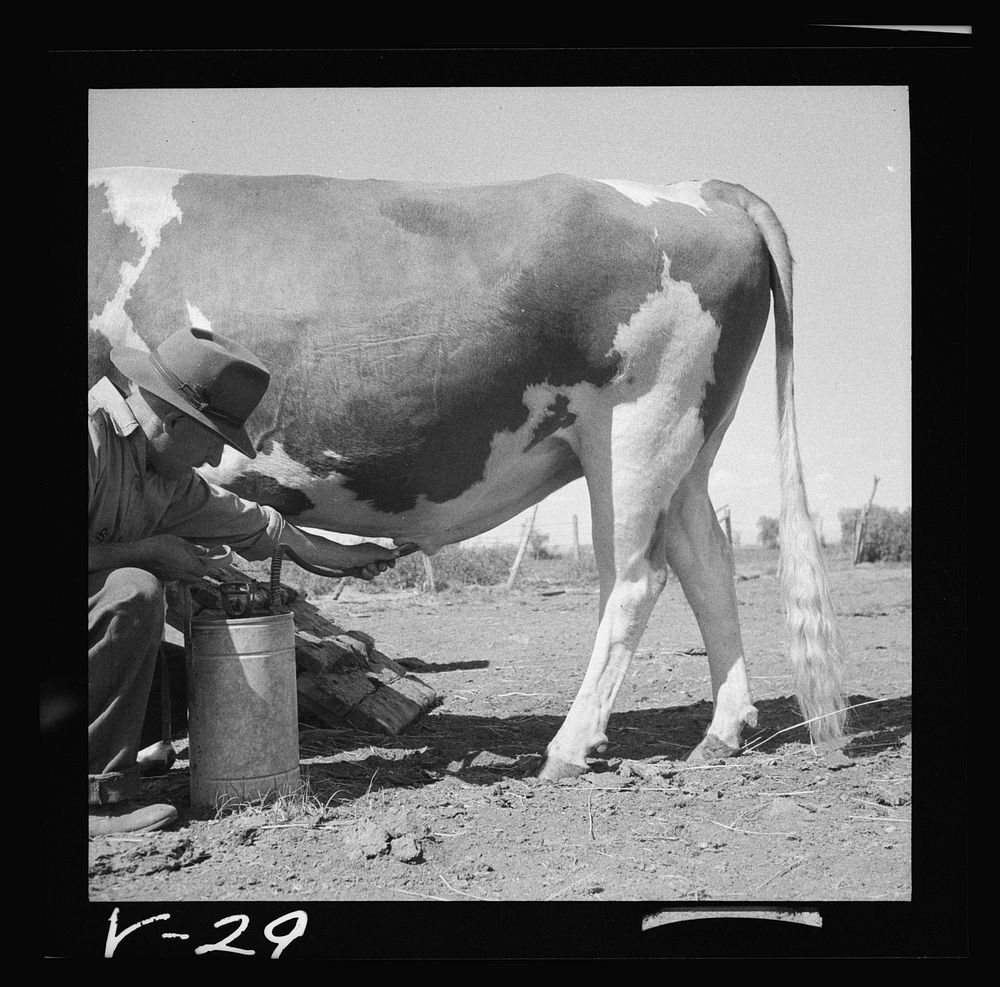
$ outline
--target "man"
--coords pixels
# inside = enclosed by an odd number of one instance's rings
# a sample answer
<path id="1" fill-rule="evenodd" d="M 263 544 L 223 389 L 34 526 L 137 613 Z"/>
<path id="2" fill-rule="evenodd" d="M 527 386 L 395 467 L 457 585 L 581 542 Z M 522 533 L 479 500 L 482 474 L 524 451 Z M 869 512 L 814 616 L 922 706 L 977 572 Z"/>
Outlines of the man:
<path id="1" fill-rule="evenodd" d="M 140 805 L 137 753 L 165 618 L 164 582 L 192 583 L 207 573 L 203 559 L 213 546 L 228 545 L 249 560 L 267 559 L 282 545 L 304 563 L 330 569 L 355 569 L 360 578 L 371 579 L 395 563 L 395 552 L 370 543 L 349 546 L 314 537 L 288 523 L 273 508 L 256 505 L 210 485 L 193 470 L 202 465 L 219 465 L 225 444 L 253 459 L 256 454 L 244 424 L 268 388 L 269 374 L 252 353 L 232 340 L 207 330 L 187 328 L 170 335 L 152 353 L 123 346 L 113 348 L 110 359 L 132 384 L 126 394 L 104 377 L 89 392 L 89 835 L 149 831 L 169 825 L 178 815 L 171 805 Z"/>

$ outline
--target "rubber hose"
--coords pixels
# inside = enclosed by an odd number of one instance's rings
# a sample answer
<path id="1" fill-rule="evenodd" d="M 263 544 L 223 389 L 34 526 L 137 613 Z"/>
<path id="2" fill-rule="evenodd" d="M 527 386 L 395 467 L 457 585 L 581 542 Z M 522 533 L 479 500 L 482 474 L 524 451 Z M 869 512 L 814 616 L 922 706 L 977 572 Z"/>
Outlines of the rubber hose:
<path id="1" fill-rule="evenodd" d="M 296 565 L 311 573 L 329 578 L 358 577 L 362 571 L 361 567 L 357 567 L 345 569 L 328 569 L 312 565 L 305 562 L 293 551 L 284 545 L 284 549 L 290 559 L 292 559 Z"/>
<path id="2" fill-rule="evenodd" d="M 283 547 L 278 545 L 272 558 L 270 574 L 270 607 L 272 614 L 277 614 L 279 605 L 280 574 L 283 558 Z"/>

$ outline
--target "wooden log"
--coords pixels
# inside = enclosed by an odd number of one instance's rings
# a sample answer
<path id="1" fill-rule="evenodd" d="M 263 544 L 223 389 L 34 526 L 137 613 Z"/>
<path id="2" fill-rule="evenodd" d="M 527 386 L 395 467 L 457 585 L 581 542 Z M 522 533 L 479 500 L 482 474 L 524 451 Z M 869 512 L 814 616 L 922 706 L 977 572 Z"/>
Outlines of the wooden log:
<path id="1" fill-rule="evenodd" d="M 388 659 L 378 651 L 373 651 L 370 657 L 370 665 L 375 668 L 381 664 L 386 679 L 382 679 L 381 675 L 371 676 L 391 686 L 393 691 L 409 698 L 423 707 L 431 707 L 440 703 L 440 698 L 436 691 L 403 667 Z"/>
<path id="2" fill-rule="evenodd" d="M 300 597 L 290 603 L 296 626 L 296 662 L 299 669 L 299 696 L 306 695 L 306 707 L 312 717 L 328 727 L 347 724 L 369 732 L 397 734 L 439 704 L 440 698 L 436 692 L 386 655 L 376 650 L 374 637 L 360 631 L 345 631 L 321 615 L 311 603 Z"/>
<path id="3" fill-rule="evenodd" d="M 338 675 L 332 676 L 321 673 L 303 672 L 296 677 L 299 700 L 306 699 L 306 709 L 312 712 L 314 717 L 328 726 L 344 725 L 352 709 L 376 691 L 376 686 L 365 678 L 357 675 Z"/>
<path id="4" fill-rule="evenodd" d="M 421 705 L 394 689 L 386 688 L 373 692 L 352 708 L 346 716 L 347 722 L 358 729 L 368 732 L 396 735 L 407 725 L 415 721 L 424 711 Z"/>

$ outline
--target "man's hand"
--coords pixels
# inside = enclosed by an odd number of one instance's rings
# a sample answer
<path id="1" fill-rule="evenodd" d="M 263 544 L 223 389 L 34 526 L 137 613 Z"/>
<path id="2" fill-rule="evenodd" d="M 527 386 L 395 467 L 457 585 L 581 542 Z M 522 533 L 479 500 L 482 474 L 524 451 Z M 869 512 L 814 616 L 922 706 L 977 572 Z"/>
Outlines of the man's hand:
<path id="1" fill-rule="evenodd" d="M 188 584 L 196 582 L 206 575 L 207 570 L 203 558 L 210 553 L 210 549 L 187 541 L 175 535 L 161 534 L 131 544 L 140 565 L 164 581 L 177 580 Z"/>
<path id="2" fill-rule="evenodd" d="M 396 558 L 403 554 L 402 549 L 387 549 L 373 543 L 350 545 L 343 544 L 305 532 L 288 525 L 286 529 L 287 540 L 282 542 L 290 559 L 307 568 L 310 566 L 369 581 L 395 565 Z"/>
<path id="3" fill-rule="evenodd" d="M 204 560 L 211 555 L 212 550 L 189 542 L 175 535 L 161 534 L 134 542 L 121 543 L 91 544 L 88 549 L 88 570 L 91 572 L 130 567 L 144 569 L 164 581 L 178 580 L 188 584 L 198 581 L 209 571 Z"/>

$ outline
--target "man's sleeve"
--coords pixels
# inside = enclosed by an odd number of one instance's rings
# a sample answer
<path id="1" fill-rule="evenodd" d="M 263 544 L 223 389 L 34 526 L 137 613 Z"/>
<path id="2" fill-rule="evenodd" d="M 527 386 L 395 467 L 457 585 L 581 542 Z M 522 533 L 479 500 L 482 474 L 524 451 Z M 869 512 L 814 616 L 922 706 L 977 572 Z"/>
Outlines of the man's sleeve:
<path id="1" fill-rule="evenodd" d="M 99 455 L 101 440 L 98 427 L 92 418 L 88 418 L 89 441 L 88 446 L 88 504 L 92 506 L 94 504 L 101 467 Z"/>
<path id="2" fill-rule="evenodd" d="M 228 545 L 245 558 L 252 561 L 270 558 L 280 541 L 285 521 L 275 509 L 250 502 L 210 484 L 197 474 L 192 473 L 190 478 L 179 485 L 172 501 L 157 526 L 156 534 L 172 534 L 207 545 Z"/>

